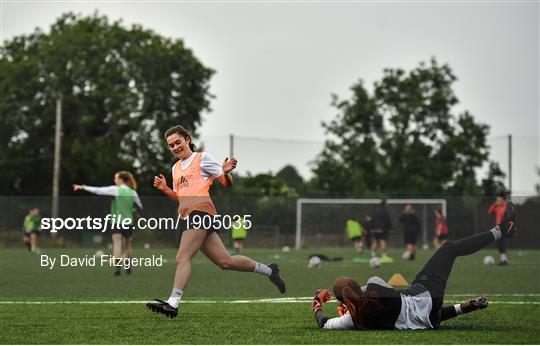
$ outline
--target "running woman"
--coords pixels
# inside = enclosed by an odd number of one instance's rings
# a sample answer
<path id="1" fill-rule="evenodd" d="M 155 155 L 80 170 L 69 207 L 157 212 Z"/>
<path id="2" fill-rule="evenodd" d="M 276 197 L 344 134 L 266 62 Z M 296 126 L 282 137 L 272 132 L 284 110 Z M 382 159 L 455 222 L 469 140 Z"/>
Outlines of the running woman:
<path id="1" fill-rule="evenodd" d="M 443 244 L 428 261 L 410 286 L 402 291 L 398 291 L 377 277 L 370 278 L 365 286 L 360 287 L 358 283 L 351 279 L 341 279 L 335 282 L 334 295 L 344 305 L 345 309 L 340 306 L 343 316 L 329 319 L 322 309 L 322 304 L 331 299 L 331 292 L 327 289 L 318 290 L 313 301 L 312 309 L 319 327 L 326 329 L 358 329 L 362 330 L 385 329 L 438 329 L 441 322 L 458 315 L 487 307 L 487 302 L 485 298 L 479 298 L 463 304 L 443 307 L 444 294 L 447 282 L 456 258 L 474 253 L 500 238 L 509 238 L 514 236 L 517 230 L 514 224 L 516 217 L 516 209 L 512 203 L 507 203 L 505 215 L 501 223 L 489 231 L 456 241 L 448 241 Z"/>
<path id="2" fill-rule="evenodd" d="M 169 188 L 165 177 L 161 175 L 154 177 L 154 186 L 179 205 L 178 214 L 185 222 L 188 215 L 192 218 L 196 215 L 200 216 L 201 220 L 206 216 L 212 216 L 218 214 L 208 192 L 211 185 L 215 179 L 224 187 L 231 187 L 233 182 L 230 173 L 237 166 L 237 159 L 227 157 L 221 165 L 205 152 L 197 152 L 189 132 L 183 127 L 179 125 L 167 130 L 164 136 L 171 153 L 179 159 L 172 167 L 172 179 L 173 189 Z M 225 270 L 256 272 L 268 277 L 281 293 L 285 293 L 285 285 L 279 275 L 279 266 L 274 263 L 267 265 L 255 261 L 245 256 L 239 255 L 230 256 L 215 229 L 196 229 L 186 227 L 182 234 L 179 248 L 176 258 L 176 270 L 171 295 L 167 301 L 157 300 L 146 304 L 149 309 L 172 318 L 177 316 L 178 308 L 191 274 L 191 262 L 196 253 L 200 250 L 216 265 Z"/>
<path id="3" fill-rule="evenodd" d="M 134 204 L 141 210 L 143 209 L 142 203 L 136 191 L 137 184 L 132 174 L 126 171 L 120 171 L 114 174 L 114 181 L 115 185 L 101 187 L 73 184 L 74 191 L 83 190 L 96 194 L 114 197 L 111 203 L 110 214 L 115 217 L 115 220 L 129 220 L 126 227 L 111 227 L 113 246 L 113 256 L 117 259 L 124 258 L 132 258 L 132 242 L 134 213 Z M 121 275 L 121 268 L 116 266 L 114 275 L 117 276 Z M 122 243 L 123 239 L 125 244 L 125 253 L 123 257 L 122 253 Z M 125 270 L 129 276 L 132 272 L 132 268 L 130 267 Z"/>

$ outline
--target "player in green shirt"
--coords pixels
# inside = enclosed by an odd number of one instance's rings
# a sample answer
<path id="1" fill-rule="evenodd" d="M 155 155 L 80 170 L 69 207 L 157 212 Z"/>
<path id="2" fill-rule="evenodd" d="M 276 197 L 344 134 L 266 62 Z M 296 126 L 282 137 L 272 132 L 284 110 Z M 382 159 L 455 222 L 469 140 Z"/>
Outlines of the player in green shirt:
<path id="1" fill-rule="evenodd" d="M 39 208 L 34 208 L 30 210 L 28 215 L 26 215 L 23 224 L 23 241 L 26 245 L 29 251 L 35 253 L 40 253 L 39 249 L 37 246 L 37 238 L 40 233 L 41 235 L 40 222 L 41 220 Z"/>
<path id="2" fill-rule="evenodd" d="M 83 190 L 100 195 L 105 195 L 114 197 L 111 203 L 111 215 L 115 216 L 116 220 L 123 220 L 128 219 L 130 225 L 126 228 L 112 228 L 113 254 L 114 258 L 132 258 L 132 253 L 131 238 L 133 234 L 134 218 L 133 212 L 135 204 L 141 211 L 143 207 L 140 199 L 136 191 L 137 184 L 132 174 L 126 171 L 119 171 L 114 176 L 115 185 L 100 187 L 95 187 L 91 186 L 74 184 L 73 187 L 74 191 Z M 116 267 L 115 276 L 121 275 L 120 267 Z M 125 243 L 125 252 L 122 256 L 122 243 L 123 239 Z M 132 273 L 132 269 L 128 268 L 126 271 L 128 275 Z"/>
<path id="3" fill-rule="evenodd" d="M 362 252 L 363 248 L 363 240 L 362 242 L 363 229 L 360 223 L 357 221 L 350 219 L 348 219 L 346 225 L 346 232 L 348 237 L 352 242 L 354 247 L 359 253 Z"/>
<path id="4" fill-rule="evenodd" d="M 232 226 L 231 233 L 231 234 L 233 241 L 233 246 L 234 248 L 236 253 L 239 254 L 244 248 L 244 240 L 246 239 L 247 235 L 247 230 L 244 224 L 244 220 L 242 218 L 241 222 L 234 222 Z"/>

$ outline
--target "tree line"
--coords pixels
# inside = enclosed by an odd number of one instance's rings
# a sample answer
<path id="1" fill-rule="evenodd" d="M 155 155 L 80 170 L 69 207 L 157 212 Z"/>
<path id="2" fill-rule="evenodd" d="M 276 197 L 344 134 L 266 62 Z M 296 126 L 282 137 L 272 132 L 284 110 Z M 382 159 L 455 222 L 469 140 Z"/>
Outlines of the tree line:
<path id="1" fill-rule="evenodd" d="M 155 172 L 170 170 L 173 158 L 169 155 L 162 136 L 163 129 L 181 123 L 196 136 L 202 121 L 201 114 L 211 111 L 210 80 L 215 71 L 201 63 L 181 39 L 170 39 L 137 25 L 126 27 L 119 21 L 112 22 L 97 13 L 89 17 L 68 13 L 63 15 L 45 32 L 39 29 L 3 42 L 0 51 L 0 138 L 1 195 L 50 195 L 51 189 L 56 99 L 62 97 L 64 118 L 60 193 L 70 194 L 70 183 L 78 182 L 100 185 L 112 182 L 112 174 L 119 169 L 133 171 L 140 181 L 151 181 Z M 489 147 L 486 142 L 490 127 L 476 121 L 470 112 L 455 113 L 455 109 L 459 102 L 453 90 L 456 77 L 449 65 L 439 63 L 433 58 L 427 63 L 422 62 L 410 71 L 398 68 L 384 69 L 381 78 L 369 89 L 361 79 L 352 85 L 346 99 L 332 94 L 332 104 L 336 113 L 333 120 L 323 123 L 327 138 L 323 150 L 314 160 L 311 179 L 306 182 L 290 164 L 275 173 L 235 176 L 236 183 L 231 191 L 215 191 L 219 194 L 294 197 L 303 196 L 405 196 L 494 194 L 504 190 L 504 173 L 496 162 L 488 162 Z M 487 162 L 490 166 L 487 176 L 477 184 L 476 170 Z M 141 194 L 154 193 L 150 184 L 141 184 Z"/>

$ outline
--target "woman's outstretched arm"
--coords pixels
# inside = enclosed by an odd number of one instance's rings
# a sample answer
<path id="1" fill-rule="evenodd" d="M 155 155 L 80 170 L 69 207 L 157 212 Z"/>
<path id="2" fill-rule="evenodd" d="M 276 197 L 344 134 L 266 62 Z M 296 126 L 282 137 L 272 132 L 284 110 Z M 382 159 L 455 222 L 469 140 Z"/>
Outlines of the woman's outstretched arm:
<path id="1" fill-rule="evenodd" d="M 85 185 L 81 185 L 75 184 L 73 186 L 74 191 L 80 190 L 84 190 L 98 195 L 103 195 L 116 197 L 118 194 L 118 186 L 114 185 L 109 186 L 97 187 Z"/>
<path id="2" fill-rule="evenodd" d="M 351 315 L 347 313 L 340 317 L 333 318 L 329 319 L 322 309 L 322 304 L 330 300 L 332 296 L 328 289 L 321 289 L 317 291 L 312 303 L 312 310 L 314 314 L 315 319 L 319 328 L 328 329 L 354 329 L 355 327 Z"/>

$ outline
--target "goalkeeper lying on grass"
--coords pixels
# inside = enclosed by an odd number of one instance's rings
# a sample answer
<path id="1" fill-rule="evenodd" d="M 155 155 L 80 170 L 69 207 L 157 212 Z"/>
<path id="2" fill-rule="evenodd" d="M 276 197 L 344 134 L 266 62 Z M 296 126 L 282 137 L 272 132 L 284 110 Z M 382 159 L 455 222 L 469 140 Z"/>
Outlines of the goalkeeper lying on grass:
<path id="1" fill-rule="evenodd" d="M 461 304 L 443 307 L 444 293 L 449 276 L 454 262 L 457 257 L 471 254 L 481 249 L 492 242 L 502 237 L 509 238 L 515 234 L 517 229 L 514 225 L 516 214 L 515 206 L 509 202 L 506 208 L 506 213 L 502 223 L 489 231 L 456 241 L 449 241 L 443 244 L 428 261 L 410 286 L 402 291 L 397 291 L 380 278 L 374 277 L 370 278 L 365 286 L 361 287 L 355 280 L 348 278 L 340 278 L 334 284 L 333 291 L 336 298 L 341 304 L 338 309 L 339 317 L 329 319 L 322 309 L 322 304 L 332 298 L 332 293 L 327 289 L 318 290 L 313 301 L 313 310 L 318 326 L 325 329 L 358 329 L 362 330 L 383 329 L 435 329 L 439 327 L 441 322 L 454 317 L 460 314 L 486 308 L 488 304 L 485 298 L 480 298 Z"/>

